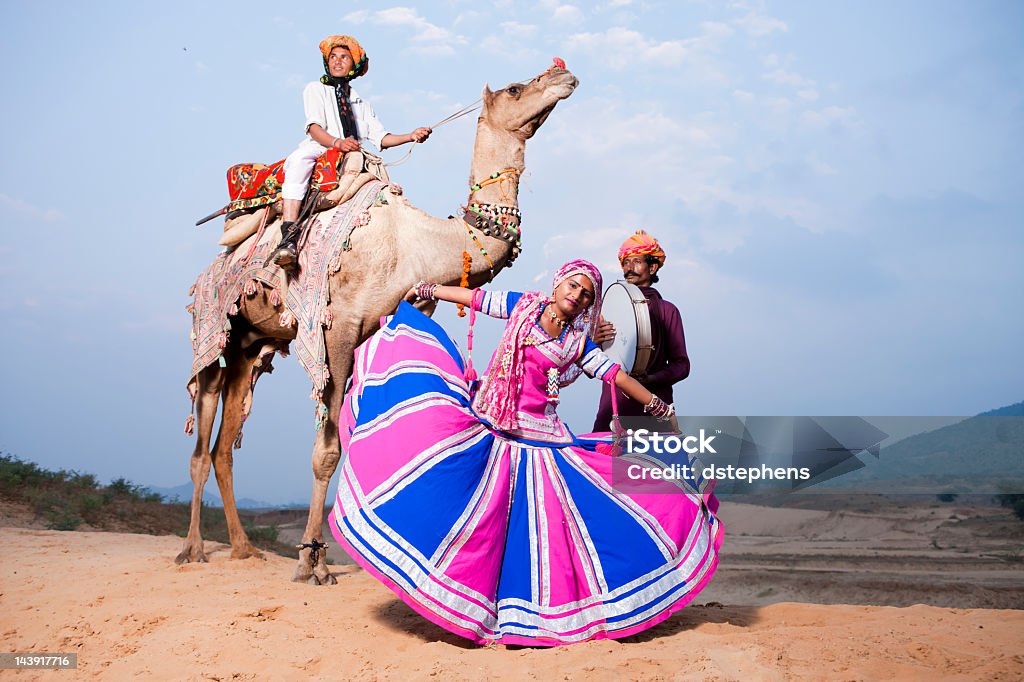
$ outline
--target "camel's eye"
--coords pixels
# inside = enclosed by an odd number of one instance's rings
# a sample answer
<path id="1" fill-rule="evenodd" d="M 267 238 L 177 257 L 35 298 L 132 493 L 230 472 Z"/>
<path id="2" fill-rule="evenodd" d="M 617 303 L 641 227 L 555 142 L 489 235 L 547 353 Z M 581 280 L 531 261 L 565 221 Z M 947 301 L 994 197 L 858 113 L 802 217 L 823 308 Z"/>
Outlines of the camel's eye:
<path id="1" fill-rule="evenodd" d="M 520 95 L 521 91 L 520 87 L 516 85 L 512 85 L 505 90 L 514 97 L 518 97 Z"/>

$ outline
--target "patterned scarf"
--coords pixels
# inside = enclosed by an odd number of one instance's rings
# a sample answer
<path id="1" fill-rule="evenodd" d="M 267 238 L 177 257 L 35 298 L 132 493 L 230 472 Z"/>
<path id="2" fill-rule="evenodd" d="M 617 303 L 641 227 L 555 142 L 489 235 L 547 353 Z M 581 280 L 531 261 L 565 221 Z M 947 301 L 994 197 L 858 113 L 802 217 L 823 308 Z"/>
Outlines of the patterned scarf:
<path id="1" fill-rule="evenodd" d="M 513 309 L 498 347 L 491 360 L 486 377 L 473 406 L 498 429 L 508 431 L 519 427 L 516 407 L 519 394 L 522 390 L 526 347 L 524 343 L 543 308 L 551 298 L 539 292 L 528 292 L 523 294 Z M 592 263 L 584 260 L 574 260 L 562 266 L 554 275 L 552 289 L 556 288 L 565 280 L 577 274 L 584 274 L 591 280 L 595 291 L 595 300 L 586 310 L 571 321 L 568 330 L 593 336 L 598 322 L 602 299 L 603 281 L 599 271 Z M 559 385 L 565 386 L 573 382 L 582 372 L 575 364 L 571 364 L 559 375 Z"/>
<path id="2" fill-rule="evenodd" d="M 343 131 L 343 137 L 359 139 L 359 135 L 350 101 L 350 76 L 336 77 L 326 75 L 321 77 L 320 82 L 334 87 L 338 109 Z"/>

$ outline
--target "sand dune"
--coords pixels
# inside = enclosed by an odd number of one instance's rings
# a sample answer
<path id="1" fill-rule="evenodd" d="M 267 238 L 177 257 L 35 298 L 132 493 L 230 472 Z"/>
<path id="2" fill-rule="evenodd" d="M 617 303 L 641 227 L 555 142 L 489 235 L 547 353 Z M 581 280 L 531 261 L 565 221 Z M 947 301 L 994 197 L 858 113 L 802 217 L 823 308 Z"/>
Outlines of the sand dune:
<path id="1" fill-rule="evenodd" d="M 4 550 L 0 563 L 0 650 L 11 652 L 78 652 L 79 668 L 74 677 L 178 679 L 394 679 L 781 680 L 804 679 L 1021 679 L 1024 675 L 1024 611 L 927 607 L 897 607 L 777 603 L 765 605 L 705 604 L 714 588 L 701 595 L 695 604 L 650 631 L 625 640 L 596 642 L 548 650 L 473 646 L 420 618 L 362 570 L 350 565 L 336 567 L 337 586 L 317 587 L 289 582 L 295 562 L 278 556 L 231 562 L 226 546 L 208 542 L 209 564 L 176 566 L 172 561 L 182 542 L 178 537 L 110 533 L 64 532 L 9 527 L 0 529 Z M 53 679 L 54 671 L 3 673 L 13 679 Z M 727 570 L 719 594 L 729 591 Z"/>

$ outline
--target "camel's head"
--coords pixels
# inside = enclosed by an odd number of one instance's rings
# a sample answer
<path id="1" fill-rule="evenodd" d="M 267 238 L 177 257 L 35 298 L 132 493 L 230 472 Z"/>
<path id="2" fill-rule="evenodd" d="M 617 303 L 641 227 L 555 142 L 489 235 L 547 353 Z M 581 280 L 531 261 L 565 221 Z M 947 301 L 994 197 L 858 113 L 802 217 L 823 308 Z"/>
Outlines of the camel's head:
<path id="1" fill-rule="evenodd" d="M 530 138 L 543 123 L 558 102 L 570 96 L 578 84 L 577 78 L 570 72 L 564 68 L 564 64 L 556 58 L 556 65 L 527 83 L 513 83 L 500 90 L 492 92 L 489 87 L 485 87 L 482 97 L 483 107 L 480 119 L 495 129 L 510 132 L 524 140 Z"/>

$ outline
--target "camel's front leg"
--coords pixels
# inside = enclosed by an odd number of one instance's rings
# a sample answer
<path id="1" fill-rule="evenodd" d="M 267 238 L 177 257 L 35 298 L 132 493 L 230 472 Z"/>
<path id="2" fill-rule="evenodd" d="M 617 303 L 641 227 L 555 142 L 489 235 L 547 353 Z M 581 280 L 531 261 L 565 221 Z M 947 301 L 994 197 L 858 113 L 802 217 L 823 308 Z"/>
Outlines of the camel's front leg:
<path id="1" fill-rule="evenodd" d="M 191 504 L 190 527 L 182 550 L 174 560 L 178 564 L 193 562 L 206 562 L 207 558 L 204 551 L 200 528 L 200 519 L 202 495 L 203 489 L 208 478 L 211 464 L 210 441 L 217 410 L 218 401 L 224 384 L 224 372 L 216 363 L 199 373 L 196 400 L 196 444 L 190 462 L 190 473 L 194 488 Z"/>
<path id="2" fill-rule="evenodd" d="M 344 388 L 350 374 L 353 361 L 352 347 L 339 350 L 328 350 L 331 379 L 324 393 L 324 401 L 329 410 L 326 422 L 316 435 L 312 458 L 314 481 L 307 525 L 303 537 L 303 543 L 309 545 L 314 538 L 317 542 L 324 542 L 323 520 L 327 489 L 340 460 L 340 446 L 338 432 L 338 420 L 344 396 Z M 315 566 L 311 558 L 311 548 L 303 548 L 299 554 L 299 559 L 293 579 L 297 582 L 307 582 L 311 584 L 335 584 L 336 580 L 329 572 L 324 551 L 319 551 Z"/>

